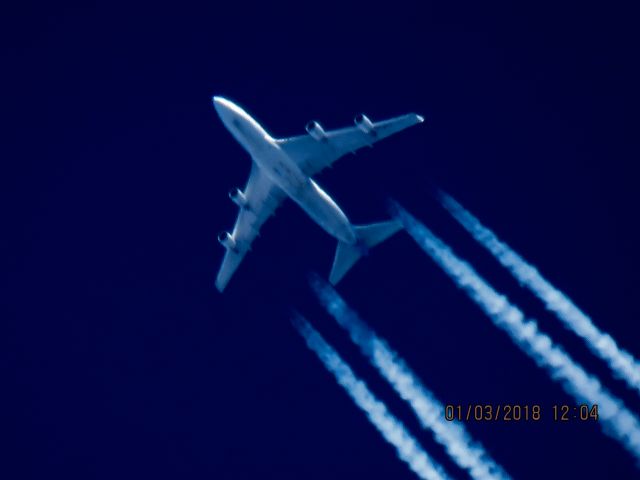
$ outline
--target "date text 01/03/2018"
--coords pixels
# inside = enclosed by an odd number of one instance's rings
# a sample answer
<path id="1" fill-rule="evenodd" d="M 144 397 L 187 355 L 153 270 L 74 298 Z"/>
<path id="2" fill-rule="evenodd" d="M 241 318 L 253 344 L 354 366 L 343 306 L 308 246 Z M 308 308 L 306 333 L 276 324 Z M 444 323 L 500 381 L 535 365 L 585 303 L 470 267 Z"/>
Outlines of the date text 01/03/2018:
<path id="1" fill-rule="evenodd" d="M 572 421 L 598 421 L 598 405 L 583 404 L 574 406 L 562 404 L 543 408 L 540 404 L 474 404 L 462 405 L 446 404 L 444 413 L 446 421 L 539 421 L 543 418 L 561 422 Z"/>

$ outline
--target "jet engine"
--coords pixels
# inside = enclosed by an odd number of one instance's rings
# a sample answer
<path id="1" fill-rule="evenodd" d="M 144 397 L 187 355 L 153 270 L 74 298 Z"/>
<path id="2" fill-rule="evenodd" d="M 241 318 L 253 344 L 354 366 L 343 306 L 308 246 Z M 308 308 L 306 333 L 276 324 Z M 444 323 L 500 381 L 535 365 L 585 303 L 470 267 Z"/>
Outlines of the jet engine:
<path id="1" fill-rule="evenodd" d="M 305 128 L 306 130 L 312 138 L 318 141 L 327 141 L 327 136 L 324 130 L 320 124 L 316 121 L 311 121 L 307 123 Z"/>
<path id="2" fill-rule="evenodd" d="M 370 119 L 364 114 L 359 114 L 355 116 L 354 121 L 356 127 L 366 134 L 375 134 L 374 126 Z"/>
<path id="3" fill-rule="evenodd" d="M 225 231 L 218 234 L 218 240 L 226 249 L 230 250 L 234 250 L 236 247 L 236 242 L 228 232 Z"/>
<path id="4" fill-rule="evenodd" d="M 246 208 L 248 202 L 246 196 L 239 188 L 235 188 L 230 190 L 228 194 L 230 199 L 237 205 L 241 208 Z"/>

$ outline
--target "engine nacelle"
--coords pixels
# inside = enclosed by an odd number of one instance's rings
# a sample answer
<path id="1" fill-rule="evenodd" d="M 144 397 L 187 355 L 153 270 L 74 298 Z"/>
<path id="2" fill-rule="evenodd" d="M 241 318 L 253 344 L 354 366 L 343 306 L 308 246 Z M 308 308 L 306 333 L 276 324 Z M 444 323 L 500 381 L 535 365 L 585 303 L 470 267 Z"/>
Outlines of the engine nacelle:
<path id="1" fill-rule="evenodd" d="M 354 122 L 356 127 L 366 134 L 375 135 L 374 125 L 371 121 L 366 115 L 362 114 L 355 115 Z"/>
<path id="2" fill-rule="evenodd" d="M 218 235 L 218 240 L 226 249 L 230 250 L 234 250 L 236 247 L 236 242 L 228 232 L 224 231 L 225 232 L 220 232 Z"/>
<path id="3" fill-rule="evenodd" d="M 318 141 L 327 141 L 327 136 L 324 130 L 320 124 L 316 121 L 309 121 L 305 127 L 306 130 L 310 136 L 314 139 Z"/>
<path id="4" fill-rule="evenodd" d="M 230 190 L 228 194 L 230 199 L 237 205 L 241 208 L 246 208 L 248 204 L 247 198 L 243 192 L 239 188 L 235 188 Z"/>

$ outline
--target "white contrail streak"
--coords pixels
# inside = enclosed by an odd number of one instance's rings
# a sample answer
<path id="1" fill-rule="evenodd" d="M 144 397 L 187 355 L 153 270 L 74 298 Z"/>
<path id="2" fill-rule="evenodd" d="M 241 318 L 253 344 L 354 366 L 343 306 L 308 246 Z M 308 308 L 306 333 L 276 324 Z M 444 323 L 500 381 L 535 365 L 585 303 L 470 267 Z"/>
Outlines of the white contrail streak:
<path id="1" fill-rule="evenodd" d="M 314 276 L 311 280 L 312 287 L 323 305 L 336 320 L 340 326 L 347 330 L 354 343 L 358 345 L 363 353 L 403 399 L 411 406 L 423 427 L 431 430 L 436 441 L 444 446 L 451 458 L 463 469 L 467 470 L 471 477 L 478 480 L 500 479 L 502 480 L 511 478 L 490 457 L 481 444 L 473 442 L 463 425 L 446 421 L 444 417 L 444 407 L 422 383 L 401 358 L 351 309 L 330 285 Z"/>
<path id="2" fill-rule="evenodd" d="M 396 214 L 412 237 L 470 298 L 474 300 L 498 327 L 506 331 L 515 343 L 541 367 L 548 371 L 552 379 L 559 382 L 566 392 L 574 397 L 578 402 L 598 405 L 599 421 L 606 433 L 619 441 L 640 463 L 640 420 L 626 408 L 622 401 L 611 394 L 601 385 L 597 378 L 589 374 L 579 365 L 560 347 L 554 344 L 550 337 L 539 331 L 537 322 L 525 319 L 523 312 L 509 302 L 505 296 L 499 294 L 466 262 L 457 257 L 450 248 L 437 237 L 426 227 L 398 205 L 396 205 Z"/>
<path id="3" fill-rule="evenodd" d="M 463 227 L 482 245 L 493 254 L 500 263 L 509 270 L 520 283 L 528 288 L 545 303 L 547 309 L 555 313 L 568 329 L 583 338 L 590 350 L 606 362 L 616 377 L 622 379 L 640 395 L 640 364 L 631 354 L 620 348 L 611 336 L 599 330 L 588 316 L 583 312 L 564 294 L 552 285 L 540 274 L 536 268 L 529 264 L 507 245 L 497 238 L 493 232 L 481 224 L 481 222 L 451 197 L 443 192 L 439 192 L 440 202 Z"/>
<path id="4" fill-rule="evenodd" d="M 388 411 L 385 405 L 372 394 L 364 382 L 357 378 L 349 366 L 309 323 L 308 321 L 296 313 L 292 322 L 311 350 L 315 352 L 324 365 L 335 377 L 338 382 L 346 391 L 360 409 L 364 411 L 371 422 L 388 442 L 395 447 L 399 458 L 404 461 L 419 478 L 427 480 L 443 480 L 449 478 L 442 467 L 429 457 L 416 440 L 406 429 L 403 424 Z"/>

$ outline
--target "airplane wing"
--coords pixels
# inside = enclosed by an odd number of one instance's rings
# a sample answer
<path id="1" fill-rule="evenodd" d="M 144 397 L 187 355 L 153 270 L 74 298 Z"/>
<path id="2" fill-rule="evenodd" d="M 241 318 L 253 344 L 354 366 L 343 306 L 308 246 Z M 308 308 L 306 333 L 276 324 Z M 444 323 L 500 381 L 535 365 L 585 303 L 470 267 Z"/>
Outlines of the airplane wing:
<path id="1" fill-rule="evenodd" d="M 222 264 L 219 270 L 215 283 L 218 290 L 223 291 L 247 252 L 251 249 L 251 244 L 259 232 L 260 227 L 274 212 L 286 197 L 285 193 L 266 176 L 253 161 L 247 184 L 243 193 L 246 204 L 240 210 L 232 233 L 230 238 L 233 245 L 227 247 Z"/>
<path id="2" fill-rule="evenodd" d="M 290 157 L 296 161 L 306 175 L 311 176 L 319 172 L 347 153 L 352 153 L 365 146 L 371 146 L 376 142 L 398 132 L 423 121 L 423 117 L 416 114 L 408 114 L 378 122 L 372 122 L 363 115 L 356 116 L 356 126 L 324 132 L 316 122 L 310 122 L 311 128 L 320 129 L 315 131 L 316 139 L 312 134 L 304 135 L 278 140 L 279 145 Z"/>

